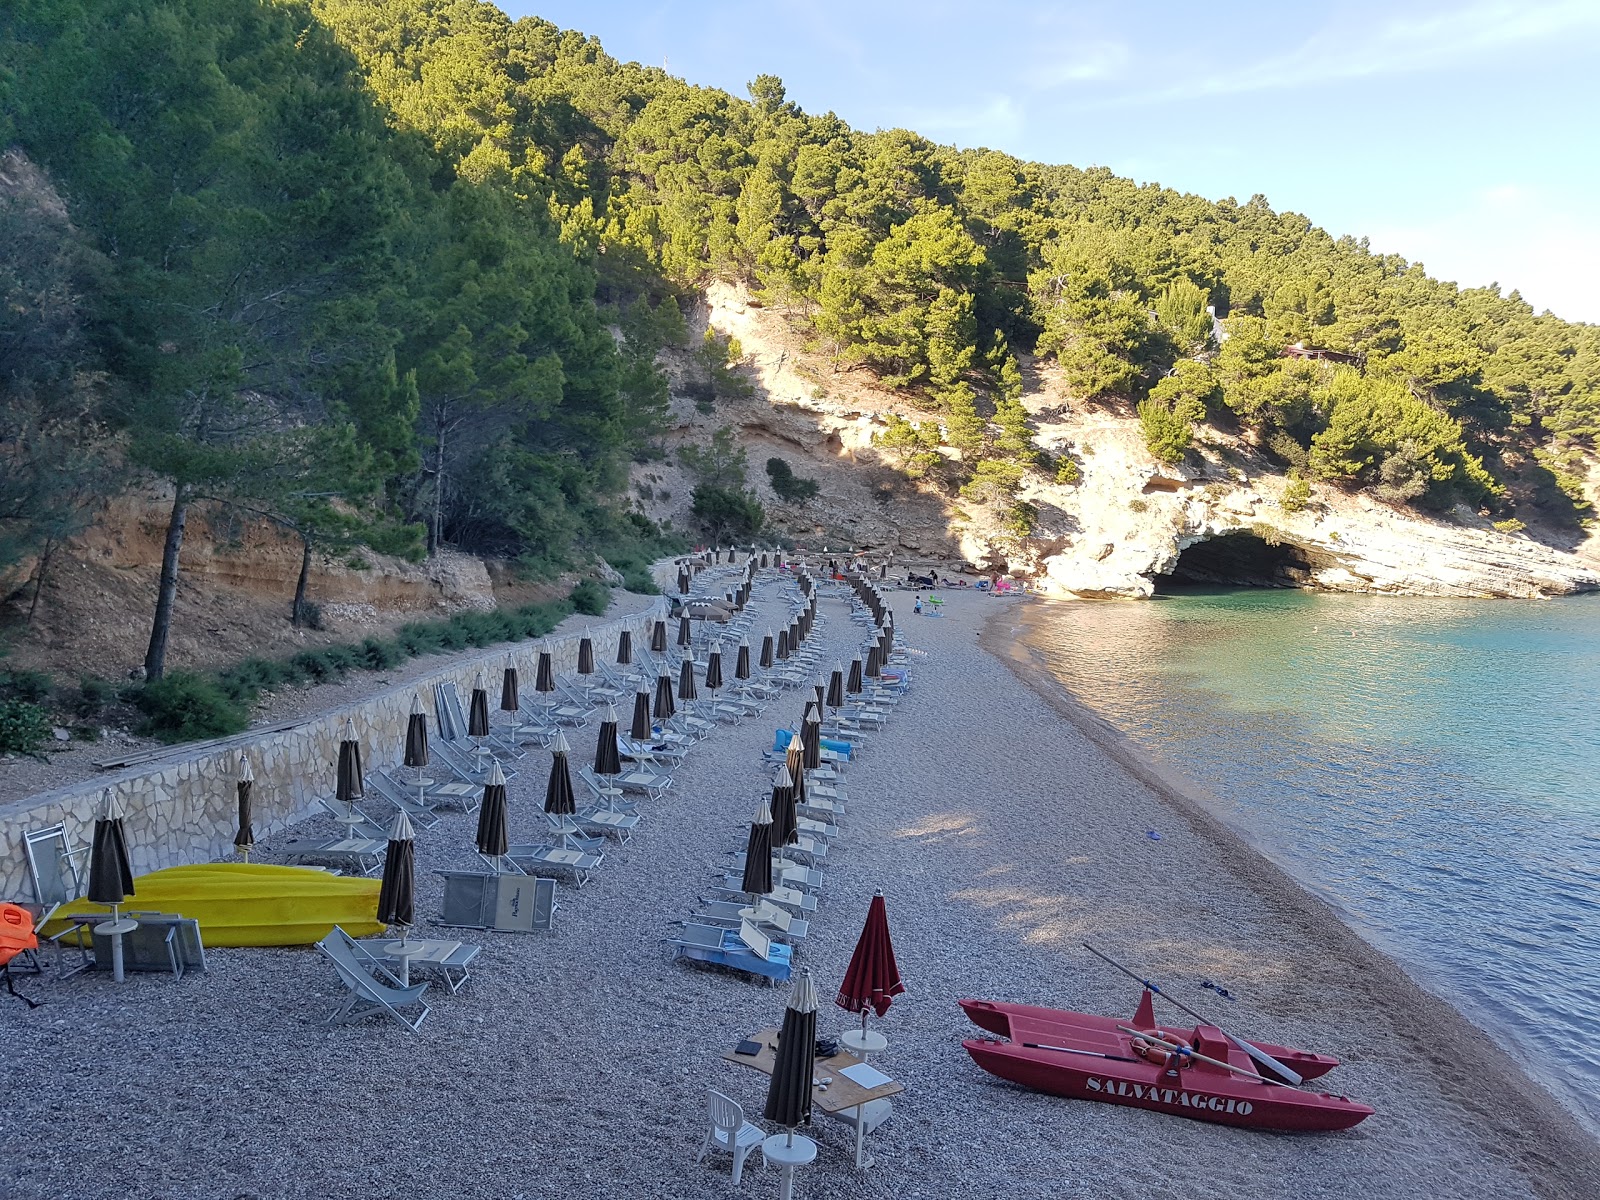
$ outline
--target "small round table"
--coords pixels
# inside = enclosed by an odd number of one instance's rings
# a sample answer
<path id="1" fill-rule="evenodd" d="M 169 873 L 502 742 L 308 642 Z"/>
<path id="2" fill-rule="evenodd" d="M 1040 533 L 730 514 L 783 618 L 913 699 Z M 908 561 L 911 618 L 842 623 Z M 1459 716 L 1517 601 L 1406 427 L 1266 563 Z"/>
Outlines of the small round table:
<path id="1" fill-rule="evenodd" d="M 858 1028 L 853 1028 L 842 1033 L 839 1039 L 841 1046 L 863 1062 L 868 1061 L 869 1055 L 884 1052 L 887 1048 L 887 1039 L 881 1034 L 875 1031 Z"/>
<path id="2" fill-rule="evenodd" d="M 138 922 L 132 918 L 120 917 L 97 924 L 94 928 L 94 934 L 108 937 L 112 945 L 112 965 L 114 982 L 120 983 L 125 981 L 122 936 L 138 928 Z"/>
<path id="3" fill-rule="evenodd" d="M 779 1167 L 781 1176 L 780 1191 L 780 1200 L 792 1200 L 795 1171 L 800 1167 L 811 1164 L 817 1157 L 818 1150 L 815 1142 L 803 1135 L 795 1135 L 777 1134 L 766 1138 L 761 1145 L 766 1163 Z"/>
<path id="4" fill-rule="evenodd" d="M 423 948 L 421 942 L 412 943 L 407 940 L 403 939 L 384 945 L 384 951 L 387 956 L 400 959 L 400 977 L 402 987 L 409 987 L 409 963 L 411 957 L 421 952 Z"/>

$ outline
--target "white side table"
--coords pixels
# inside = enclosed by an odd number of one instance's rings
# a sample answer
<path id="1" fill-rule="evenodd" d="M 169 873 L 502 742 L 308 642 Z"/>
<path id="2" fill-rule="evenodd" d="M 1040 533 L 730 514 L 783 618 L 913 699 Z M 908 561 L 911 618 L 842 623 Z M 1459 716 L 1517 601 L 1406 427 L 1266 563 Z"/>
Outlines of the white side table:
<path id="1" fill-rule="evenodd" d="M 839 1039 L 840 1045 L 855 1057 L 864 1062 L 868 1061 L 871 1054 L 880 1054 L 887 1049 L 887 1039 L 881 1034 L 875 1031 L 858 1028 L 853 1028 L 842 1033 Z"/>
<path id="2" fill-rule="evenodd" d="M 387 956 L 400 960 L 400 977 L 402 987 L 409 987 L 409 965 L 411 957 L 422 952 L 425 948 L 423 941 L 413 942 L 404 939 L 389 943 L 382 948 Z"/>
<path id="3" fill-rule="evenodd" d="M 812 1163 L 817 1156 L 817 1144 L 805 1136 L 788 1134 L 778 1134 L 766 1138 L 762 1144 L 763 1156 L 766 1164 L 778 1166 L 781 1175 L 780 1200 L 792 1200 L 795 1173 L 798 1168 Z"/>
<path id="4" fill-rule="evenodd" d="M 94 927 L 94 933 L 109 938 L 111 942 L 113 977 L 114 982 L 122 983 L 125 979 L 122 937 L 138 928 L 138 922 L 132 918 L 120 917 L 113 920 L 102 922 Z"/>

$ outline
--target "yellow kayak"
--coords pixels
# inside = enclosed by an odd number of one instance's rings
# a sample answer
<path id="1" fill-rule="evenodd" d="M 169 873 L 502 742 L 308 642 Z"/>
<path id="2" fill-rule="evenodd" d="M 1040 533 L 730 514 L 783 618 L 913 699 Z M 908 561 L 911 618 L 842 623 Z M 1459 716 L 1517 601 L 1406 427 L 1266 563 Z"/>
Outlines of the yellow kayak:
<path id="1" fill-rule="evenodd" d="M 354 937 L 375 936 L 385 931 L 376 919 L 379 880 L 341 876 L 309 868 L 266 864 L 212 863 L 170 868 L 135 877 L 135 890 L 122 907 L 124 912 L 161 912 L 197 919 L 205 946 L 276 946 L 310 944 L 323 939 L 336 923 Z M 107 907 L 79 899 L 66 906 L 42 931 L 49 936 L 70 925 L 62 916 L 73 913 L 107 913 Z"/>

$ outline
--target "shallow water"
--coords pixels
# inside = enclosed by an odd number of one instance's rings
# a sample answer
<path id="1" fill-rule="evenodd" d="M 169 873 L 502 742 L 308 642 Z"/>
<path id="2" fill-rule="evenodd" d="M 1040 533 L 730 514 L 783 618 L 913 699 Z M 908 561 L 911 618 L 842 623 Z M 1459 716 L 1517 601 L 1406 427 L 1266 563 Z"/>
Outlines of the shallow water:
<path id="1" fill-rule="evenodd" d="M 1029 606 L 1024 637 L 1073 693 L 1159 759 L 1200 785 L 1222 818 L 1401 961 L 1420 981 L 1454 1002 L 1524 1061 L 1593 1131 L 1600 1133 L 1600 708 L 1600 598 L 1582 598 L 1541 604 L 1358 597 L 1266 590 L 1193 591 L 1141 603 L 1055 603 Z"/>

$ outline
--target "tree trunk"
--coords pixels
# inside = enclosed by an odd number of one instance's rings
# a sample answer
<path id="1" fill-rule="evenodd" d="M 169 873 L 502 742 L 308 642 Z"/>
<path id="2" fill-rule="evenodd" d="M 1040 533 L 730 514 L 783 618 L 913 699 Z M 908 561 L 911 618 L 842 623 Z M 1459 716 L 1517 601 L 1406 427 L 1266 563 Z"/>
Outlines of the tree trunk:
<path id="1" fill-rule="evenodd" d="M 189 502 L 186 485 L 179 484 L 176 489 L 164 547 L 157 602 L 149 644 L 144 663 L 145 676 L 149 682 L 162 679 L 179 573 L 179 560 Z"/>
<path id="2" fill-rule="evenodd" d="M 40 553 L 36 567 L 33 591 L 25 624 L 32 626 L 47 572 L 57 545 L 55 539 L 49 538 L 45 543 Z"/>
<path id="3" fill-rule="evenodd" d="M 310 539 L 302 535 L 303 551 L 301 564 L 291 611 L 291 624 L 297 628 L 301 627 L 309 573 L 312 559 L 312 544 Z"/>
<path id="4" fill-rule="evenodd" d="M 432 544 L 428 549 L 429 555 L 435 554 L 442 543 L 442 524 L 446 423 L 442 411 L 437 425 L 434 509 L 431 533 Z"/>

